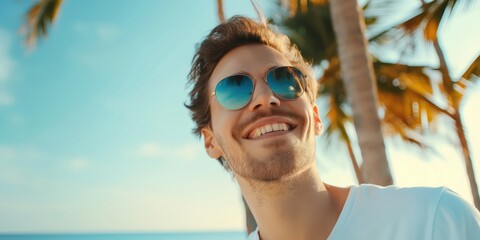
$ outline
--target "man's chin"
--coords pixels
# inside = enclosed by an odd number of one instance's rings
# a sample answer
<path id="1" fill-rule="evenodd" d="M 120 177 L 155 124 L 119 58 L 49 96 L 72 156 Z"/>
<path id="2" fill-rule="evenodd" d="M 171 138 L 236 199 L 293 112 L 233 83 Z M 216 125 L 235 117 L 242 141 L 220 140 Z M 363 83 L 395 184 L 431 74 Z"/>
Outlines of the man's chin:
<path id="1" fill-rule="evenodd" d="M 282 139 L 284 140 L 270 141 L 261 145 L 253 146 L 244 146 L 242 150 L 244 155 L 239 159 L 232 161 L 232 164 L 237 163 L 238 168 L 232 168 L 236 174 L 243 178 L 263 182 L 282 181 L 303 171 L 314 159 L 314 151 L 312 151 L 304 145 L 293 142 L 288 139 Z"/>
<path id="2" fill-rule="evenodd" d="M 282 153 L 277 151 L 276 157 L 268 156 L 270 157 L 255 159 L 250 159 L 248 166 L 245 166 L 244 171 L 238 174 L 245 178 L 263 182 L 281 181 L 295 174 L 299 171 L 304 168 L 305 163 L 299 160 L 301 159 L 292 157 L 292 152 L 286 152 Z"/>

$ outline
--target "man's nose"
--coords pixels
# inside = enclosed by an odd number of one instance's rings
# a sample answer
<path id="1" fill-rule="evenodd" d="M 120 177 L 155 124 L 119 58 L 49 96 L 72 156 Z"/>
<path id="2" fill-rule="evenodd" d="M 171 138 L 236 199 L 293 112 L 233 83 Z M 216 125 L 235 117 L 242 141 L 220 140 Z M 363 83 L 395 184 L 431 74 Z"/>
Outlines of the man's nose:
<path id="1" fill-rule="evenodd" d="M 280 99 L 275 95 L 274 94 L 271 89 L 266 82 L 260 79 L 258 79 L 256 84 L 252 98 L 252 100 L 249 106 L 249 111 L 254 111 L 258 110 L 262 108 L 268 108 L 274 106 L 279 106 L 280 104 Z"/>

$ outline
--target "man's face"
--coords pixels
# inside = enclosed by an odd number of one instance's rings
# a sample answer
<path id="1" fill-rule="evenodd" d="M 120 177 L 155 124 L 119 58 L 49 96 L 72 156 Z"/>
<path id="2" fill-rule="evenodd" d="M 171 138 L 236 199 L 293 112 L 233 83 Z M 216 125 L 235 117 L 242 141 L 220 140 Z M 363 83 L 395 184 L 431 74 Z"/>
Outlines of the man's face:
<path id="1" fill-rule="evenodd" d="M 214 96 L 210 98 L 211 126 L 202 129 L 206 150 L 210 157 L 217 158 L 221 156 L 227 161 L 234 174 L 249 179 L 264 181 L 273 181 L 292 175 L 310 165 L 315 158 L 315 136 L 321 132 L 321 124 L 316 105 L 311 104 L 306 93 L 294 100 L 283 100 L 274 95 L 264 80 L 266 73 L 274 67 L 292 65 L 279 51 L 265 45 L 256 44 L 254 45 L 245 45 L 234 49 L 226 54 L 217 65 L 213 72 L 208 85 L 209 91 L 213 92 L 217 83 L 226 77 L 240 73 L 248 75 L 254 79 L 255 85 L 254 93 L 248 105 L 239 110 L 233 111 L 222 108 Z M 263 131 L 270 128 L 280 130 L 257 136 Z"/>

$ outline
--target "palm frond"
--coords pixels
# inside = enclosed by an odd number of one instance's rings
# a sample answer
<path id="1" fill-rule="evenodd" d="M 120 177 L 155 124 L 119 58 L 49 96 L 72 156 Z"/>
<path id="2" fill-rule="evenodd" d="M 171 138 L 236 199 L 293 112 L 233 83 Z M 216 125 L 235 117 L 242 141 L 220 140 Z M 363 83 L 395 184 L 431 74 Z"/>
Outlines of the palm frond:
<path id="1" fill-rule="evenodd" d="M 470 89 L 480 80 L 480 54 L 470 65 L 467 69 L 462 75 L 459 80 L 453 83 L 454 85 L 454 90 L 455 90 L 452 95 L 455 101 L 460 102 L 468 91 Z"/>
<path id="2" fill-rule="evenodd" d="M 55 20 L 58 15 L 59 11 L 61 5 L 63 0 L 40 0 L 32 6 L 28 11 L 25 16 L 26 20 L 20 31 L 26 35 L 25 40 L 26 44 L 32 49 L 35 45 L 37 40 L 48 35 L 48 29 Z"/>
<path id="3" fill-rule="evenodd" d="M 383 113 L 381 119 L 385 136 L 398 136 L 406 142 L 412 143 L 421 148 L 429 147 L 420 133 L 427 131 L 434 132 L 436 124 L 435 123 L 439 115 L 445 113 L 443 109 L 435 104 L 431 99 L 433 92 L 429 77 L 425 72 L 428 67 L 386 63 L 375 59 L 374 68 L 377 76 L 377 80 L 379 105 Z M 328 98 L 328 106 L 325 125 L 326 131 L 326 137 L 336 136 L 340 140 L 344 142 L 346 141 L 342 133 L 345 125 L 352 122 L 352 116 L 348 109 L 348 104 L 346 100 L 346 95 L 339 71 L 340 66 L 337 57 L 330 60 L 329 64 L 319 81 L 320 90 L 319 96 Z"/>
<path id="4" fill-rule="evenodd" d="M 468 80 L 473 78 L 471 77 L 476 77 L 476 79 L 477 81 L 480 76 L 480 53 L 477 57 L 470 65 L 464 73 L 461 78 L 462 79 L 466 79 Z"/>
<path id="5" fill-rule="evenodd" d="M 401 49 L 402 54 L 410 54 L 415 52 L 415 48 L 420 45 L 421 40 L 428 45 L 437 39 L 438 30 L 442 24 L 446 22 L 456 13 L 467 9 L 471 4 L 472 0 L 433 0 L 428 2 L 424 1 L 419 5 L 410 10 L 409 13 L 403 13 L 406 17 L 399 22 L 394 23 L 387 26 L 383 26 L 381 31 L 377 31 L 377 33 L 370 37 L 369 41 L 378 43 L 382 45 L 394 42 L 397 49 Z M 379 25 L 390 19 L 395 18 L 395 11 L 399 5 L 392 4 L 389 10 L 385 11 L 385 7 L 381 9 L 387 13 L 383 13 L 383 17 L 379 17 Z M 373 11 L 377 13 L 381 10 Z"/>
<path id="6" fill-rule="evenodd" d="M 289 9 L 280 8 L 278 12 L 284 15 L 273 22 L 285 28 L 292 42 L 298 46 L 302 53 L 303 57 L 314 64 L 318 64 L 324 60 L 336 55 L 336 43 L 330 16 L 329 6 L 321 1 L 315 2 L 310 1 L 290 1 L 289 5 L 294 7 Z M 301 2 L 306 2 L 307 6 L 306 10 L 300 10 L 299 6 L 304 3 Z"/>
<path id="7" fill-rule="evenodd" d="M 433 100 L 433 92 L 430 77 L 425 71 L 434 71 L 427 66 L 411 66 L 400 64 L 394 64 L 381 62 L 377 60 L 374 64 L 378 80 L 377 84 L 379 91 L 379 104 L 385 108 L 385 115 L 392 114 L 411 130 L 418 130 L 423 131 L 431 125 L 435 123 L 438 116 L 443 114 L 450 115 L 451 113 L 436 104 Z"/>

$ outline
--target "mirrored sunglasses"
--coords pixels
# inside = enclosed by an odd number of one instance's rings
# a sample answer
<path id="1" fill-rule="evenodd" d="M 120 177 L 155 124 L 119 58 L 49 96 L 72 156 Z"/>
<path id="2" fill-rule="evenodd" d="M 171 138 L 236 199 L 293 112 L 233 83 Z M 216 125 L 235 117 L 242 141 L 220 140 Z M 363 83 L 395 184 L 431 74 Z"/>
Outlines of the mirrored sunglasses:
<path id="1" fill-rule="evenodd" d="M 214 91 L 211 96 L 215 95 L 218 102 L 223 108 L 230 110 L 239 110 L 245 107 L 251 101 L 255 87 L 255 81 L 249 76 L 240 74 L 227 77 L 221 80 L 216 86 Z M 306 91 L 306 79 L 300 70 L 292 66 L 283 66 L 271 69 L 265 76 L 264 80 L 276 96 L 284 100 L 293 100 L 301 96 Z"/>

